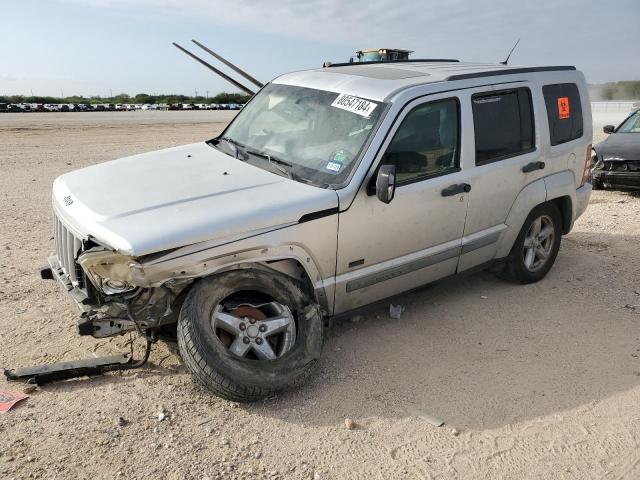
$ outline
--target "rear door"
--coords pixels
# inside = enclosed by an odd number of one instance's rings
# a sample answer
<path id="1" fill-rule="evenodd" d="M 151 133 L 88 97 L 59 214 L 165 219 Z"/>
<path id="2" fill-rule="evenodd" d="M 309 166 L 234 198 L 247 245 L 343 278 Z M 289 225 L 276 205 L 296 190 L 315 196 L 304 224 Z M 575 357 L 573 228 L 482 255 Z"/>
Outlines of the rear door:
<path id="1" fill-rule="evenodd" d="M 462 271 L 492 260 L 496 254 L 498 237 L 507 227 L 504 222 L 519 192 L 528 184 L 544 175 L 545 167 L 536 120 L 535 106 L 540 94 L 523 82 L 515 84 L 476 88 L 468 92 L 473 122 L 475 150 L 467 165 L 471 189 L 458 270 Z"/>

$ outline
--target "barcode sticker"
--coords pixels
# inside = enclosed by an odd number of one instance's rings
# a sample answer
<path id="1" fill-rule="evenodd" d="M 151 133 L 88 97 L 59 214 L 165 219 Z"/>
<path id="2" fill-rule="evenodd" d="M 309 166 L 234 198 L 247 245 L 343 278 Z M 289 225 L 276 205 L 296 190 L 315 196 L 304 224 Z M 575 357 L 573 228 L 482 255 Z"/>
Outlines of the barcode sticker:
<path id="1" fill-rule="evenodd" d="M 340 94 L 334 101 L 331 106 L 345 110 L 359 115 L 365 117 L 369 117 L 371 113 L 375 110 L 378 104 L 356 97 L 344 94 Z"/>

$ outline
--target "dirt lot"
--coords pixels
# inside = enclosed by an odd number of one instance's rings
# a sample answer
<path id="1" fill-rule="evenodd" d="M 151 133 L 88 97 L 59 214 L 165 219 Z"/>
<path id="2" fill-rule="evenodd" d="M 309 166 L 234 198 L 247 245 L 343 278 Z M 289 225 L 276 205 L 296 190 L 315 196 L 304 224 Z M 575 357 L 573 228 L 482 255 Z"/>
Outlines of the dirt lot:
<path id="1" fill-rule="evenodd" d="M 640 479 L 640 196 L 626 193 L 594 192 L 589 209 L 563 241 L 557 263 L 544 282 L 516 287 L 483 273 L 455 278 L 398 299 L 407 308 L 400 320 L 390 319 L 386 307 L 336 326 L 329 336 L 318 372 L 305 388 L 253 405 L 237 405 L 195 391 L 177 356 L 163 344 L 154 349 L 149 366 L 141 370 L 41 387 L 13 411 L 0 415 L 0 478 L 146 478 L 417 479 L 480 478 L 599 479 Z M 1 115 L 0 124 L 0 367 L 15 367 L 126 351 L 125 338 L 98 341 L 75 335 L 76 310 L 53 282 L 40 281 L 35 274 L 53 248 L 50 219 L 50 187 L 55 177 L 67 171 L 122 156 L 210 138 L 234 115 L 230 112 L 139 112 L 127 113 Z M 0 389 L 21 390 L 21 386 L 0 380 Z M 439 428 L 429 423 L 430 415 L 447 423 Z M 355 430 L 345 428 L 345 417 L 355 420 Z M 169 416 L 161 422 L 157 416 L 161 407 Z"/>

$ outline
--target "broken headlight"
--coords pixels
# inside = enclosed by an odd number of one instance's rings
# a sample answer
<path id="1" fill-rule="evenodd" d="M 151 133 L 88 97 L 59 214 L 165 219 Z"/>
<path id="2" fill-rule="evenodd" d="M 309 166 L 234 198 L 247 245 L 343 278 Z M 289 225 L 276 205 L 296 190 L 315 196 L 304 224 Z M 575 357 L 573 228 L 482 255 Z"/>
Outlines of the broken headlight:
<path id="1" fill-rule="evenodd" d="M 122 255 L 109 251 L 99 251 L 97 252 L 87 252 L 81 255 L 78 259 L 80 265 L 94 286 L 99 290 L 109 295 L 130 292 L 136 288 L 134 277 L 135 273 L 139 272 L 141 267 L 132 257 Z"/>

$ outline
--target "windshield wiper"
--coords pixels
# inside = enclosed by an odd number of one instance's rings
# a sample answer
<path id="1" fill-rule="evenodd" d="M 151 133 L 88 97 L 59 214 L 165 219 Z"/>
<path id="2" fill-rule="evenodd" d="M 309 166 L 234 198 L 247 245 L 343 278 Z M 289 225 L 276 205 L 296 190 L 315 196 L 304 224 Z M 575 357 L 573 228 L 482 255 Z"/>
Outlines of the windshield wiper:
<path id="1" fill-rule="evenodd" d="M 245 149 L 244 153 L 255 156 L 265 159 L 278 170 L 287 176 L 288 178 L 293 179 L 291 171 L 294 165 L 290 163 L 276 157 L 270 155 L 266 153 L 247 149 Z M 285 167 L 287 168 L 280 168 Z"/>
<path id="2" fill-rule="evenodd" d="M 225 137 L 221 137 L 217 140 L 222 140 L 234 146 L 235 154 L 235 158 L 243 161 L 247 161 L 247 155 L 250 155 L 267 160 L 269 164 L 285 175 L 290 179 L 302 179 L 290 171 L 293 169 L 294 165 L 286 161 L 266 153 L 250 149 L 245 145 L 229 137 Z M 238 157 L 238 153 L 242 153 L 242 157 Z"/>
<path id="3" fill-rule="evenodd" d="M 233 145 L 235 153 L 235 158 L 240 160 L 245 161 L 244 155 L 246 152 L 247 148 L 248 147 L 240 143 L 235 140 L 225 136 L 218 139 L 219 141 L 222 140 L 232 145 Z M 243 154 L 243 158 L 239 158 L 238 153 L 240 152 L 244 153 Z"/>

